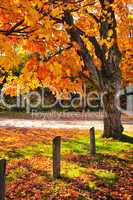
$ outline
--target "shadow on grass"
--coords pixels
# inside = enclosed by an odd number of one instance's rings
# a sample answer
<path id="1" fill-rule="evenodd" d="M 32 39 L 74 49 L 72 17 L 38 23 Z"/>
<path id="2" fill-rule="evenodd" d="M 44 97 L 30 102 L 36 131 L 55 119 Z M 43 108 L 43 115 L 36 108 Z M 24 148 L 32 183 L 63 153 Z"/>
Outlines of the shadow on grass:
<path id="1" fill-rule="evenodd" d="M 103 194 L 105 193 L 101 191 L 96 187 L 97 188 L 92 188 L 89 186 L 90 185 L 86 183 L 81 181 L 81 179 L 77 178 L 76 179 L 70 178 L 63 176 L 65 177 L 61 177 L 60 180 L 62 180 L 62 181 L 67 183 L 70 187 L 70 185 L 74 185 L 79 191 L 89 192 L 89 195 L 91 199 L 98 199 L 99 197 L 99 200 L 102 200 L 106 198 L 106 199 L 111 200 L 116 200 L 111 196 L 110 192 L 107 192 L 107 194 Z M 77 200 L 87 200 L 86 198 L 81 195 Z M 91 184 L 91 179 L 90 182 Z"/>
<path id="2" fill-rule="evenodd" d="M 122 142 L 126 142 L 132 144 L 133 144 L 133 137 L 126 135 L 123 134 L 121 138 L 119 140 Z"/>
<path id="3" fill-rule="evenodd" d="M 123 166 L 125 162 L 125 164 L 129 164 L 127 163 L 131 162 L 125 159 L 120 158 L 114 155 L 105 154 L 97 153 L 95 157 L 91 156 L 88 152 L 88 155 L 83 155 L 71 154 L 71 155 L 69 154 L 64 156 L 63 159 L 64 160 L 71 162 L 72 162 L 81 166 L 82 167 L 88 168 L 88 167 L 94 163 L 97 163 L 98 165 L 104 161 L 104 166 L 107 166 L 107 169 L 109 164 L 108 161 L 112 161 L 115 162 L 115 160 L 117 164 L 117 162 L 121 163 L 119 162 L 123 163 Z M 115 169 L 115 166 L 114 167 Z"/>

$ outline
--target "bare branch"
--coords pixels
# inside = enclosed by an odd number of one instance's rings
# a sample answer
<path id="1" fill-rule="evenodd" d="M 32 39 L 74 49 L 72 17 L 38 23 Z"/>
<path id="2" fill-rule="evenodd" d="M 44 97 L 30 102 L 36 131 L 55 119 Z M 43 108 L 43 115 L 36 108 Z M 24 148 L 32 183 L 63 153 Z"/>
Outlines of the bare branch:
<path id="1" fill-rule="evenodd" d="M 59 47 L 57 51 L 53 53 L 50 52 L 50 54 L 46 56 L 43 57 L 43 61 L 45 62 L 48 61 L 54 57 L 61 54 L 63 52 L 70 49 L 70 47 L 71 49 L 73 45 L 72 44 L 72 43 L 69 44 L 63 47 Z"/>
<path id="2" fill-rule="evenodd" d="M 92 13 L 86 13 L 89 15 L 98 23 L 101 21 Z"/>
<path id="3" fill-rule="evenodd" d="M 24 20 L 20 20 L 19 22 L 14 25 L 11 29 L 7 31 L 5 35 L 7 36 L 14 32 L 14 30 L 18 27 L 23 24 Z"/>

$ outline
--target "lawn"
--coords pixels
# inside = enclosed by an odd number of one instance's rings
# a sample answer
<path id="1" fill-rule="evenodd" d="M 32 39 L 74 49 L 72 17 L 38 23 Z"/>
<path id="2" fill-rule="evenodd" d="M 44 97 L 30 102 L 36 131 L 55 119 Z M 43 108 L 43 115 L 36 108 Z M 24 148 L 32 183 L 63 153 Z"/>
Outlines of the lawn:
<path id="1" fill-rule="evenodd" d="M 97 155 L 94 157 L 90 156 L 89 151 L 89 132 L 84 130 L 63 130 L 47 129 L 43 130 L 35 129 L 16 129 L 0 128 L 0 158 L 6 158 L 8 162 L 6 176 L 6 200 L 69 200 L 73 199 L 76 200 L 103 199 L 112 200 L 110 199 L 119 200 L 131 200 L 133 187 L 132 186 L 133 179 L 132 172 L 132 144 L 111 139 L 101 139 L 101 131 L 96 131 L 96 137 Z M 59 134 L 62 137 L 61 152 L 61 179 L 55 181 L 52 177 L 52 139 Z M 125 132 L 125 134 L 130 136 L 133 134 Z"/>

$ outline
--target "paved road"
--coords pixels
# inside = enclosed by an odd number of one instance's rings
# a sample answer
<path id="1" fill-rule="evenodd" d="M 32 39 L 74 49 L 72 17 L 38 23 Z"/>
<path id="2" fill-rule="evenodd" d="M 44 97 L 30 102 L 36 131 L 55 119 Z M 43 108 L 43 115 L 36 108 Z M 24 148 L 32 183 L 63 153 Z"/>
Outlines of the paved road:
<path id="1" fill-rule="evenodd" d="M 7 127 L 28 128 L 58 128 L 71 129 L 75 128 L 80 129 L 88 129 L 92 127 L 94 127 L 99 130 L 103 130 L 103 122 L 101 121 L 55 121 L 39 120 L 21 119 L 0 119 L 0 127 Z M 133 132 L 133 123 L 123 122 L 125 130 L 126 131 Z"/>

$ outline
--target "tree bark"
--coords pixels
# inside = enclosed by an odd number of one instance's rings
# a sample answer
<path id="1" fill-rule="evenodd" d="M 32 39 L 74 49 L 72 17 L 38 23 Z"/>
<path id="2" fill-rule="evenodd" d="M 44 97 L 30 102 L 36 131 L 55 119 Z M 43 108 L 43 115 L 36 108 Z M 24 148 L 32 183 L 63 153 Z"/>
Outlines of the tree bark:
<path id="1" fill-rule="evenodd" d="M 115 139 L 120 139 L 122 136 L 123 128 L 121 122 L 121 112 L 118 110 L 116 100 L 116 91 L 112 91 L 112 93 L 110 90 L 106 92 L 105 93 L 103 97 L 103 101 L 104 115 L 104 128 L 103 137 L 109 138 L 110 137 L 117 138 Z"/>
<path id="2" fill-rule="evenodd" d="M 114 2 L 114 0 L 110 0 L 108 1 L 104 0 L 100 0 L 101 8 L 101 15 L 99 19 L 100 27 L 100 39 L 103 43 L 102 45 L 98 42 L 97 38 L 93 36 L 91 37 L 87 35 L 84 31 L 75 26 L 72 14 L 69 10 L 65 10 L 64 15 L 64 20 L 67 24 L 70 27 L 66 30 L 70 37 L 71 41 L 75 41 L 80 47 L 77 51 L 78 54 L 84 62 L 84 66 L 88 69 L 91 74 L 95 84 L 100 92 L 104 93 L 103 99 L 104 115 L 104 130 L 103 137 L 110 137 L 119 138 L 122 136 L 123 128 L 121 124 L 121 114 L 117 107 L 116 101 L 115 100 L 116 96 L 120 89 L 122 79 L 120 70 L 119 66 L 122 56 L 117 43 L 117 25 L 115 16 L 115 12 L 113 9 L 112 5 Z M 94 47 L 96 56 L 101 60 L 101 69 L 99 70 L 95 64 L 90 52 L 87 47 L 87 46 L 82 37 L 82 36 L 87 37 L 88 41 L 92 43 L 93 47 Z M 111 30 L 111 35 L 109 34 Z"/>

